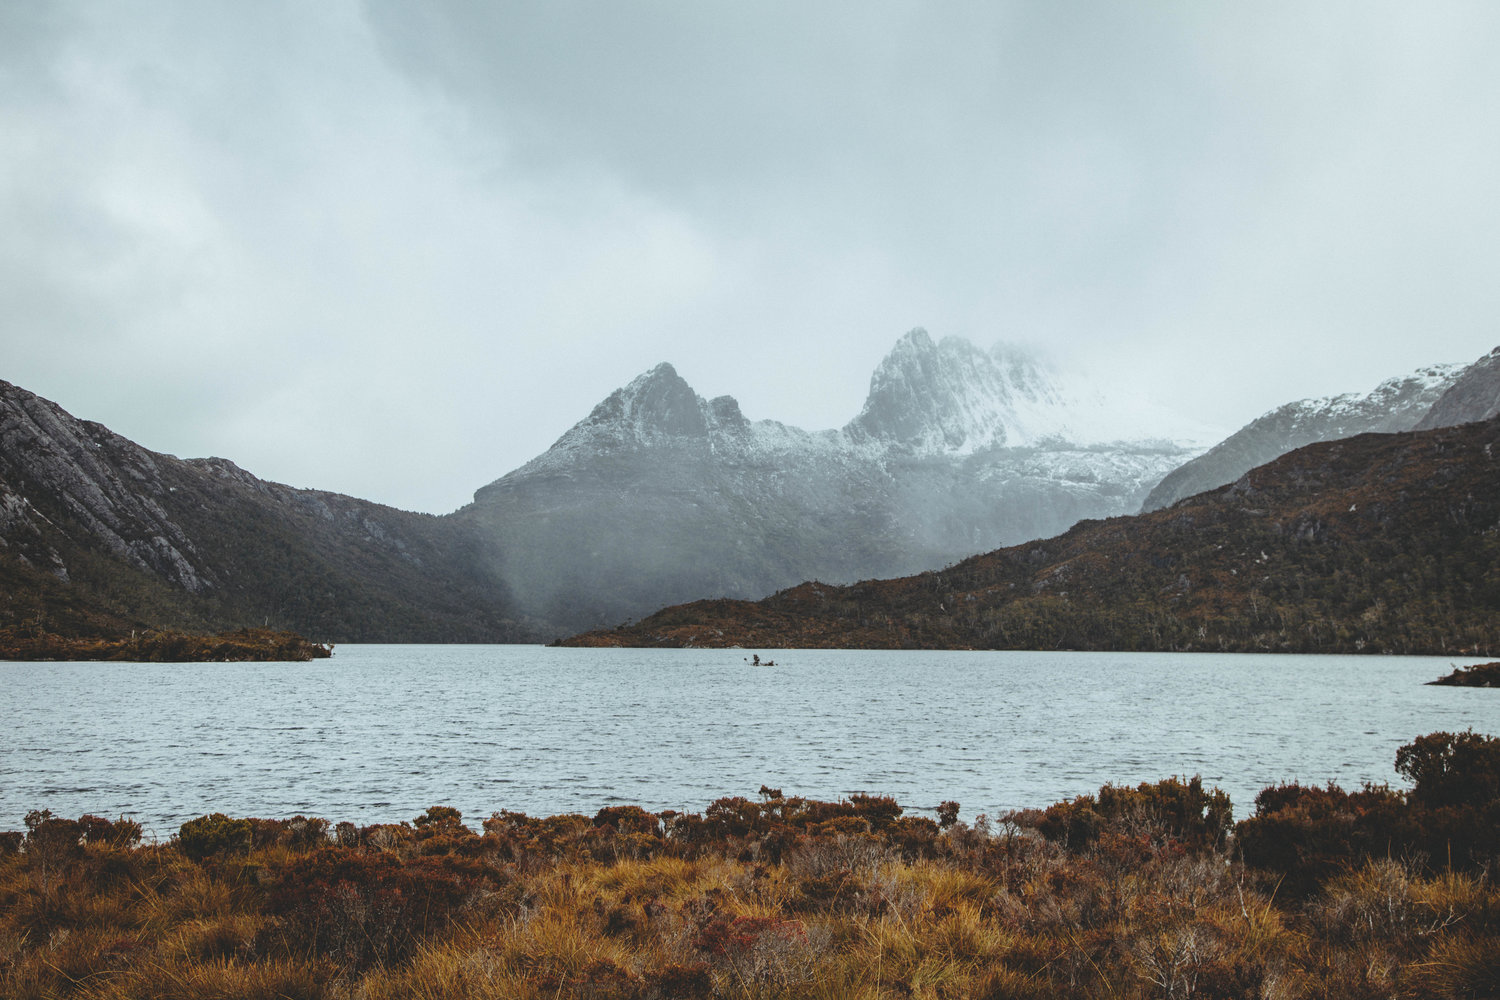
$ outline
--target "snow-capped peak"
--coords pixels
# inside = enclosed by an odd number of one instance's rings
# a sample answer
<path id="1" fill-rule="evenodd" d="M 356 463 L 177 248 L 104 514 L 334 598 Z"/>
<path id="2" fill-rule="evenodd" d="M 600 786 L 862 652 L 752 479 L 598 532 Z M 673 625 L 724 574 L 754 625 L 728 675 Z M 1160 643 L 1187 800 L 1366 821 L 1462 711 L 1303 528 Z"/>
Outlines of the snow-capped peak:
<path id="1" fill-rule="evenodd" d="M 963 454 L 994 447 L 1028 447 L 1061 442 L 1077 445 L 1180 437 L 1184 422 L 1147 402 L 1118 393 L 1108 396 L 1078 376 L 1071 378 L 1025 347 L 1002 342 L 985 352 L 962 338 L 948 337 L 936 342 L 920 327 L 903 336 L 872 375 L 870 391 L 862 411 L 845 429 L 857 440 L 895 444 L 916 450 Z"/>
<path id="2" fill-rule="evenodd" d="M 915 449 L 962 453 L 993 446 L 1024 446 L 1058 434 L 1066 428 L 1061 418 L 1064 401 L 1052 373 L 1023 349 L 1004 344 L 987 353 L 963 339 L 949 337 L 935 343 L 924 329 L 916 328 L 901 338 L 872 375 L 868 397 L 860 414 L 846 428 L 856 438 L 908 446 Z"/>

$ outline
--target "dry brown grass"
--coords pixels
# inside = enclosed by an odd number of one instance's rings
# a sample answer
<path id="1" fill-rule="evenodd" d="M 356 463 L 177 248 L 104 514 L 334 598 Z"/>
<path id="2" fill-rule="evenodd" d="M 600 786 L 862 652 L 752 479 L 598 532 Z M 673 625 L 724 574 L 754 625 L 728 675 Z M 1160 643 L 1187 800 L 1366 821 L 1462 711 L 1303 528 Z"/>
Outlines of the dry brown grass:
<path id="1" fill-rule="evenodd" d="M 69 822 L 39 817 L 17 849 L 0 855 L 0 997 L 23 998 L 230 998 L 623 1000 L 819 998 L 825 1000 L 1102 998 L 1480 998 L 1500 995 L 1500 894 L 1483 869 L 1450 872 L 1382 858 L 1354 863 L 1310 896 L 1277 898 L 1277 875 L 1248 868 L 1215 838 L 1179 839 L 1124 809 L 1119 822 L 1092 823 L 1087 844 L 1052 842 L 1024 825 L 912 824 L 883 802 L 811 803 L 777 798 L 760 806 L 737 799 L 707 818 L 642 818 L 650 814 L 496 820 L 477 835 L 444 811 L 431 810 L 415 824 L 336 830 L 315 824 L 254 822 L 254 839 L 229 819 L 191 827 L 199 842 L 136 846 L 130 838 L 84 837 Z"/>

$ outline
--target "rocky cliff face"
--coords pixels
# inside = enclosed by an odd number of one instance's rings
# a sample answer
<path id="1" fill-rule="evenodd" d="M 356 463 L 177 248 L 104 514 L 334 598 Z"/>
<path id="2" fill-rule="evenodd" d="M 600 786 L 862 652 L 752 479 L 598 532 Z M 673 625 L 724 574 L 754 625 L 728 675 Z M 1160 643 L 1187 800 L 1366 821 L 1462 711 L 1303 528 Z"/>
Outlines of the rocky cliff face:
<path id="1" fill-rule="evenodd" d="M 1459 365 L 1435 365 L 1382 383 L 1368 394 L 1350 394 L 1291 402 L 1259 417 L 1217 445 L 1165 476 L 1146 498 L 1141 510 L 1146 512 L 1169 506 L 1181 499 L 1234 482 L 1247 471 L 1305 445 L 1371 432 L 1388 433 L 1414 429 L 1464 369 Z"/>
<path id="2" fill-rule="evenodd" d="M 0 381 L 0 566 L 7 578 L 0 618 L 15 622 L 69 606 L 74 598 L 130 622 L 214 628 L 253 623 L 294 629 L 319 639 L 338 641 L 506 641 L 538 635 L 511 615 L 503 592 L 470 561 L 473 545 L 461 525 L 332 493 L 296 489 L 260 480 L 225 459 L 182 460 L 144 449 L 98 424 L 78 420 L 53 403 Z M 57 591 L 58 584 L 72 588 L 71 597 Z"/>
<path id="3" fill-rule="evenodd" d="M 1073 425 L 1080 410 L 1043 366 L 1014 349 L 985 352 L 951 337 L 937 344 L 919 329 L 902 338 L 873 375 L 867 404 L 844 429 L 812 433 L 772 421 L 746 421 L 732 397 L 704 400 L 668 365 L 661 365 L 612 394 L 540 457 L 477 492 L 474 504 L 453 515 L 485 539 L 489 563 L 530 615 L 572 628 L 617 623 L 669 603 L 705 595 L 758 597 L 807 578 L 843 581 L 916 572 L 995 547 L 1060 532 L 1079 519 L 1132 512 L 1159 478 L 1194 452 L 1168 442 L 1090 442 Z"/>
<path id="4" fill-rule="evenodd" d="M 1431 429 L 1490 419 L 1500 414 L 1500 347 L 1496 349 L 1463 370 L 1422 419 L 1417 429 Z"/>

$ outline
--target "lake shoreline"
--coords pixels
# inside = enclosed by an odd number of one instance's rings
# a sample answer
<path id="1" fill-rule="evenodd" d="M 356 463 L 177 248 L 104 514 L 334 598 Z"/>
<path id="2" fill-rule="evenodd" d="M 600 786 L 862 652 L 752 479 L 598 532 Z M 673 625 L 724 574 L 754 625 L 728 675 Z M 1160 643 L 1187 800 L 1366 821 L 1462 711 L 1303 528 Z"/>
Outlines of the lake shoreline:
<path id="1" fill-rule="evenodd" d="M 430 807 L 409 822 L 360 826 L 317 819 L 263 820 L 212 814 L 187 822 L 169 842 L 141 845 L 138 823 L 29 813 L 26 832 L 0 835 L 0 934 L 13 943 L 0 967 L 0 995 L 60 995 L 88 978 L 100 999 L 154 995 L 166 983 L 182 999 L 254 995 L 387 1000 L 416 995 L 486 1000 L 834 997 L 867 1000 L 926 995 L 1078 1000 L 1158 996 L 1419 996 L 1450 1000 L 1492 995 L 1500 980 L 1500 890 L 1489 875 L 1500 836 L 1500 788 L 1483 776 L 1499 772 L 1500 740 L 1436 732 L 1400 748 L 1396 768 L 1416 781 L 1411 792 L 1284 785 L 1262 790 L 1254 814 L 1234 825 L 1227 798 L 1195 779 L 1113 786 L 1049 807 L 965 823 L 958 802 L 942 802 L 936 819 L 910 815 L 888 796 L 812 801 L 763 786 L 756 798 L 720 798 L 698 815 L 614 805 L 589 816 L 495 812 L 474 832 L 455 808 Z M 1445 776 L 1434 763 L 1459 761 Z"/>

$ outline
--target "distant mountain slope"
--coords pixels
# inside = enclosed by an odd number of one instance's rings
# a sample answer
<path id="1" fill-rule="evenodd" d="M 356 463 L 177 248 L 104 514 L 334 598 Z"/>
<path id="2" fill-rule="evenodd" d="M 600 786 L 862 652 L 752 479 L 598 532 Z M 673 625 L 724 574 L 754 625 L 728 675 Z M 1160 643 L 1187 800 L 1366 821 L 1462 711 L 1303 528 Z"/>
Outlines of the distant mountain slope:
<path id="1" fill-rule="evenodd" d="M 1361 433 L 1413 430 L 1464 369 L 1462 365 L 1436 365 L 1420 369 L 1410 375 L 1387 380 L 1366 395 L 1349 394 L 1290 402 L 1261 416 L 1215 446 L 1166 475 L 1149 494 L 1141 508 L 1144 513 L 1166 507 L 1186 497 L 1233 482 L 1249 470 L 1290 451 L 1312 443 L 1349 437 Z"/>
<path id="2" fill-rule="evenodd" d="M 0 381 L 0 577 L 6 585 L 0 600 L 0 624 L 50 617 L 77 630 L 105 630 L 126 623 L 216 628 L 250 624 L 294 629 L 322 641 L 508 641 L 545 634 L 511 614 L 503 593 L 471 559 L 476 545 L 459 523 L 398 510 L 341 495 L 265 483 L 224 459 L 182 460 L 146 450 L 96 423 L 79 421 L 51 402 Z"/>
<path id="3" fill-rule="evenodd" d="M 991 552 L 940 571 L 843 587 L 809 582 L 758 602 L 703 601 L 665 609 L 635 625 L 576 637 L 572 645 L 925 648 L 1037 648 L 1321 652 L 1388 652 L 1495 656 L 1500 646 L 1500 419 L 1436 430 L 1356 437 L 1303 447 L 1249 472 L 1235 483 L 1148 514 L 1082 523 L 1061 536 Z"/>
<path id="4" fill-rule="evenodd" d="M 1154 482 L 1194 451 L 1165 441 L 1103 442 L 1088 439 L 1081 425 L 1102 422 L 1099 402 L 1073 399 L 1034 359 L 1008 348 L 986 353 L 954 337 L 938 343 L 916 329 L 901 339 L 872 376 L 870 395 L 860 414 L 843 430 L 812 433 L 771 421 L 748 422 L 731 396 L 704 401 L 669 365 L 661 365 L 614 392 L 544 454 L 477 492 L 474 503 L 453 515 L 485 540 L 493 572 L 506 583 L 528 615 L 576 628 L 620 622 L 677 601 L 703 596 L 760 597 L 810 576 L 844 582 L 934 568 L 981 550 L 1059 532 L 1077 520 L 1135 511 Z"/>
<path id="5" fill-rule="evenodd" d="M 1417 425 L 1418 429 L 1428 429 L 1490 419 L 1500 414 L 1500 347 L 1496 349 L 1463 370 Z"/>

